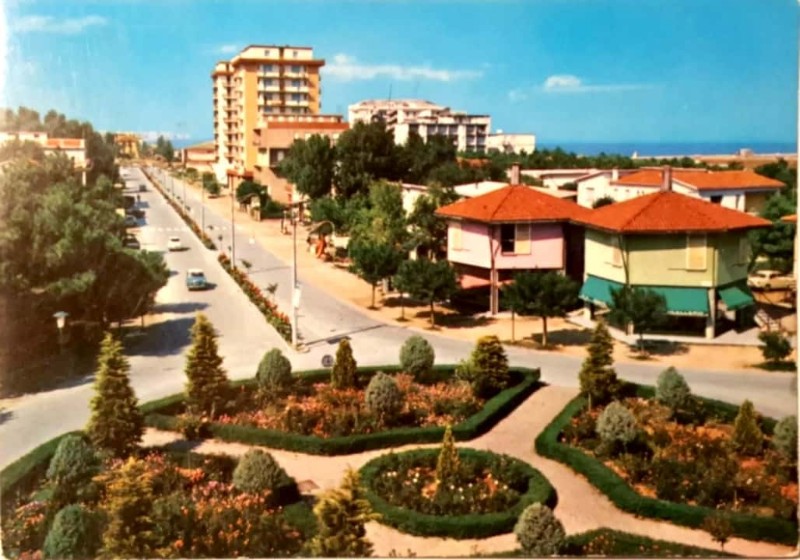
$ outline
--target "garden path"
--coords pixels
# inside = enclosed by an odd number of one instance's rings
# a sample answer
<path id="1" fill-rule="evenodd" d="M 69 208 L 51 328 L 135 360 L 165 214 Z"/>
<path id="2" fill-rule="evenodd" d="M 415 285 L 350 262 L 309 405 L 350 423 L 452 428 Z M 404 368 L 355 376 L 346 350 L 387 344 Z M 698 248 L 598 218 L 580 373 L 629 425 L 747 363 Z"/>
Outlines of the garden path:
<path id="1" fill-rule="evenodd" d="M 707 533 L 659 521 L 642 519 L 621 511 L 607 498 L 586 480 L 561 463 L 539 456 L 533 448 L 534 439 L 578 392 L 575 388 L 544 386 L 486 434 L 469 442 L 460 443 L 458 447 L 469 447 L 507 454 L 526 461 L 542 472 L 557 490 L 558 502 L 555 512 L 569 535 L 604 527 L 660 539 L 713 549 L 718 548 Z M 393 550 L 402 557 L 411 551 L 420 557 L 451 556 L 467 556 L 477 553 L 485 554 L 515 549 L 517 545 L 514 535 L 509 533 L 485 539 L 459 540 L 408 535 L 378 523 L 370 523 L 367 529 L 369 538 L 374 543 L 376 555 L 386 557 Z M 350 455 L 327 457 L 270 449 L 268 450 L 290 475 L 300 482 L 311 480 L 318 488 L 314 493 L 338 486 L 348 466 L 357 469 L 376 456 L 384 454 L 388 450 L 376 450 Z M 744 556 L 767 557 L 787 557 L 797 555 L 791 547 L 734 538 L 725 547 L 726 551 Z M 252 446 L 206 439 L 192 450 L 203 453 L 223 453 L 235 456 L 241 456 Z M 161 446 L 182 440 L 178 433 L 148 429 L 143 442 L 144 446 Z M 421 445 L 414 444 L 394 449 L 398 451 L 423 447 L 435 447 L 436 444 Z"/>

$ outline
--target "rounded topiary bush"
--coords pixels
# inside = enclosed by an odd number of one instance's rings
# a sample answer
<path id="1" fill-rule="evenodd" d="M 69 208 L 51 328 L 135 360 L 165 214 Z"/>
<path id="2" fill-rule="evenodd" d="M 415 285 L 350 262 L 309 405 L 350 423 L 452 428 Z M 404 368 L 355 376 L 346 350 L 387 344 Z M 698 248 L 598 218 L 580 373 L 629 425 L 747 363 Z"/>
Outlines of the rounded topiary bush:
<path id="1" fill-rule="evenodd" d="M 669 407 L 673 412 L 677 410 L 684 409 L 690 404 L 691 398 L 691 391 L 683 376 L 673 367 L 669 367 L 658 376 L 655 396 L 657 401 L 662 403 Z"/>
<path id="2" fill-rule="evenodd" d="M 407 372 L 411 374 L 417 379 L 429 373 L 434 365 L 435 355 L 434 350 L 430 343 L 424 338 L 418 335 L 414 335 L 406 340 L 401 349 L 400 354 L 400 366 Z"/>
<path id="3" fill-rule="evenodd" d="M 66 436 L 60 441 L 47 470 L 47 478 L 54 491 L 53 498 L 57 504 L 66 504 L 76 500 L 84 495 L 92 485 L 92 479 L 99 472 L 101 461 L 95 450 L 85 437 L 76 434 Z"/>
<path id="4" fill-rule="evenodd" d="M 471 366 L 462 369 L 462 373 L 468 371 L 474 394 L 481 398 L 488 398 L 508 387 L 511 379 L 509 372 L 508 359 L 500 340 L 494 335 L 482 337 L 478 340 L 470 358 Z"/>
<path id="5" fill-rule="evenodd" d="M 598 434 L 604 442 L 609 444 L 618 443 L 625 445 L 633 441 L 637 434 L 638 429 L 636 419 L 631 411 L 626 408 L 622 403 L 615 401 L 606 406 L 598 418 L 596 426 L 596 430 Z"/>
<path id="6" fill-rule="evenodd" d="M 279 349 L 275 348 L 265 353 L 260 362 L 258 367 L 256 376 L 260 389 L 267 391 L 281 391 L 287 388 L 292 382 L 292 367 L 290 362 Z"/>
<path id="7" fill-rule="evenodd" d="M 235 488 L 243 492 L 254 493 L 259 493 L 268 491 L 272 493 L 278 503 L 288 503 L 297 497 L 297 487 L 295 482 L 275 460 L 270 454 L 260 449 L 251 449 L 241 458 L 234 471 L 232 481 Z"/>
<path id="8" fill-rule="evenodd" d="M 529 506 L 522 512 L 514 528 L 514 532 L 523 551 L 527 555 L 535 557 L 544 557 L 557 555 L 566 537 L 563 526 L 550 509 L 545 505 L 537 503 Z"/>
<path id="9" fill-rule="evenodd" d="M 797 417 L 793 415 L 782 418 L 775 426 L 772 441 L 774 447 L 783 455 L 792 461 L 796 461 L 798 452 L 798 432 Z"/>
<path id="10" fill-rule="evenodd" d="M 101 522 L 100 517 L 97 513 L 89 511 L 83 505 L 71 504 L 59 510 L 46 537 L 42 550 L 43 558 L 94 558 L 101 544 Z"/>
<path id="11" fill-rule="evenodd" d="M 370 380 L 365 392 L 365 402 L 369 410 L 380 418 L 384 422 L 389 422 L 396 417 L 403 407 L 403 395 L 396 382 L 392 377 L 382 372 L 378 372 Z"/>

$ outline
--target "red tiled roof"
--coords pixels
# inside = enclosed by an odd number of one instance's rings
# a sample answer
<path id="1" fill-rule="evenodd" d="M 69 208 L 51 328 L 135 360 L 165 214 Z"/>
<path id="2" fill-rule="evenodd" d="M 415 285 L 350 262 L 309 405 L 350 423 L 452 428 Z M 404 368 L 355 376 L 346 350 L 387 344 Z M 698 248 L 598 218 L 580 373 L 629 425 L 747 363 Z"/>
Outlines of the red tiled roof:
<path id="1" fill-rule="evenodd" d="M 587 218 L 577 221 L 593 228 L 626 233 L 708 232 L 717 232 L 770 226 L 771 222 L 755 216 L 731 209 L 697 198 L 670 191 L 660 191 L 655 193 L 641 196 L 625 201 L 601 207 L 591 211 Z"/>
<path id="2" fill-rule="evenodd" d="M 794 214 L 793 215 L 789 215 L 781 217 L 781 221 L 788 223 L 796 223 L 797 221 L 797 216 L 798 215 Z"/>
<path id="3" fill-rule="evenodd" d="M 487 223 L 539 221 L 569 221 L 587 215 L 590 211 L 573 202 L 552 196 L 522 185 L 510 185 L 486 194 L 456 202 L 438 209 L 436 213 L 441 216 L 459 218 Z"/>
<path id="4" fill-rule="evenodd" d="M 84 149 L 84 139 L 62 138 L 48 138 L 45 145 L 45 148 L 54 149 Z"/>
<path id="5" fill-rule="evenodd" d="M 764 188 L 780 189 L 786 186 L 781 182 L 758 174 L 751 171 L 702 171 L 672 170 L 672 179 L 691 186 L 699 190 L 732 190 Z M 662 183 L 662 170 L 647 169 L 631 174 L 621 178 L 612 184 L 623 186 L 641 186 L 660 187 Z"/>

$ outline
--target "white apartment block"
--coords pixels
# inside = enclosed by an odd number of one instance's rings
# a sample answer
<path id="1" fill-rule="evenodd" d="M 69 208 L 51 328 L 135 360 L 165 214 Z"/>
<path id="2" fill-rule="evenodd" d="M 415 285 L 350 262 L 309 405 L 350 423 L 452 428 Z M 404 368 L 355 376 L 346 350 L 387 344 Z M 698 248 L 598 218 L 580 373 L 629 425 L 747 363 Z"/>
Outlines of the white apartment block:
<path id="1" fill-rule="evenodd" d="M 486 141 L 486 151 L 490 153 L 495 152 L 510 154 L 531 154 L 535 151 L 536 139 L 535 134 L 520 134 L 504 133 L 500 129 L 496 133 L 488 135 Z"/>
<path id="2" fill-rule="evenodd" d="M 348 119 L 351 126 L 358 122 L 370 123 L 380 119 L 386 123 L 387 129 L 393 131 L 396 144 L 404 144 L 413 131 L 426 141 L 435 134 L 451 138 L 459 151 L 487 152 L 487 140 L 491 126 L 491 118 L 487 115 L 470 115 L 464 112 L 453 111 L 449 108 L 424 100 L 400 99 L 398 100 L 365 100 L 348 107 Z"/>

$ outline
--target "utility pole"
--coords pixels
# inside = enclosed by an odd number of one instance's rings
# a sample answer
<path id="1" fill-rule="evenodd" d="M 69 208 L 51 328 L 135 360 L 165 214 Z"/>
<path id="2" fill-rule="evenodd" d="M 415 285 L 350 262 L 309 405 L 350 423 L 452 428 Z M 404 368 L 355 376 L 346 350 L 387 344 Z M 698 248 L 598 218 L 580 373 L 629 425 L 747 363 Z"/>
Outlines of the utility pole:
<path id="1" fill-rule="evenodd" d="M 297 218 L 293 208 L 291 215 L 293 231 L 293 239 L 292 250 L 293 259 L 291 284 L 292 288 L 291 301 L 292 308 L 291 323 L 292 347 L 297 351 L 298 343 L 298 313 L 299 301 L 297 295 Z"/>
<path id="2" fill-rule="evenodd" d="M 235 214 L 234 209 L 235 189 L 231 188 L 231 260 L 233 267 L 236 267 L 235 246 Z"/>
<path id="3" fill-rule="evenodd" d="M 205 194 L 205 185 L 201 183 L 201 231 L 205 233 L 205 208 L 204 204 Z"/>

